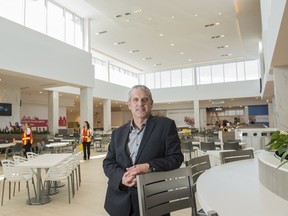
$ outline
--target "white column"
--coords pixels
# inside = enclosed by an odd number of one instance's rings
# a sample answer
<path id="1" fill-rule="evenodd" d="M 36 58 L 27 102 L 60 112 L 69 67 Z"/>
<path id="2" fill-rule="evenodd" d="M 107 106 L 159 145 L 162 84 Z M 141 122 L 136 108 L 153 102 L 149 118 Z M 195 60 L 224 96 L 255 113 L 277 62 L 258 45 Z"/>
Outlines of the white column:
<path id="1" fill-rule="evenodd" d="M 91 48 L 90 43 L 90 20 L 89 18 L 85 18 L 84 20 L 84 24 L 83 29 L 84 30 L 83 39 L 84 45 L 83 43 L 84 47 L 84 50 L 90 53 L 90 46 Z"/>
<path id="2" fill-rule="evenodd" d="M 248 106 L 245 106 L 244 109 L 244 122 L 245 124 L 249 124 L 250 123 L 249 120 L 249 111 Z"/>
<path id="3" fill-rule="evenodd" d="M 103 123 L 104 131 L 108 131 L 111 130 L 111 100 L 109 99 L 105 99 L 103 103 Z"/>
<path id="4" fill-rule="evenodd" d="M 80 128 L 84 127 L 83 126 L 84 121 L 88 121 L 90 125 L 90 126 L 93 130 L 93 89 L 89 87 L 83 87 L 85 88 L 80 88 Z"/>
<path id="5" fill-rule="evenodd" d="M 199 100 L 194 100 L 194 116 L 195 128 L 198 128 L 200 131 L 200 111 L 199 104 Z"/>
<path id="6" fill-rule="evenodd" d="M 48 124 L 50 133 L 58 133 L 58 129 L 59 125 L 58 126 L 59 112 L 59 92 L 53 91 L 48 91 Z"/>
<path id="7" fill-rule="evenodd" d="M 274 85 L 275 105 L 276 125 L 275 125 L 277 129 L 287 131 L 288 129 L 288 114 L 287 110 L 288 106 L 287 94 L 288 90 L 288 70 L 287 66 L 286 68 L 282 67 L 284 68 L 275 68 L 273 69 L 274 81 Z"/>

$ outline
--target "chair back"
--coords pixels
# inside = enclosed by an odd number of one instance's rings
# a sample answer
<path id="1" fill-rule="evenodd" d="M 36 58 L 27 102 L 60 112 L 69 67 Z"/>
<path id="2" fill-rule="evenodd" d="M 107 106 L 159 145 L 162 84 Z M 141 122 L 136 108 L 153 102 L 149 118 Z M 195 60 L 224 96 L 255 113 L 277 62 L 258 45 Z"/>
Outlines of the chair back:
<path id="1" fill-rule="evenodd" d="M 2 166 L 3 168 L 4 178 L 8 180 L 9 181 L 15 181 L 28 180 L 32 178 L 33 176 L 32 170 L 29 168 L 27 168 L 16 166 L 16 162 L 11 160 L 5 159 L 6 160 L 1 160 Z"/>
<path id="2" fill-rule="evenodd" d="M 211 142 L 200 142 L 200 149 L 204 151 L 211 150 L 216 150 L 216 147 L 214 142 L 213 141 Z"/>
<path id="3" fill-rule="evenodd" d="M 211 168 L 210 159 L 208 155 L 203 155 L 192 159 L 188 161 L 185 161 L 185 164 L 186 166 L 191 168 L 193 184 L 194 191 L 196 192 L 196 184 L 199 177 L 204 171 Z"/>
<path id="4" fill-rule="evenodd" d="M 220 159 L 222 164 L 223 164 L 240 160 L 251 159 L 255 158 L 254 157 L 254 153 L 252 149 L 247 149 L 249 150 L 230 151 L 226 152 L 220 152 Z"/>
<path id="5" fill-rule="evenodd" d="M 163 215 L 175 211 L 191 207 L 191 208 L 195 208 L 194 195 L 192 189 L 192 180 L 191 171 L 190 167 L 186 167 L 164 172 L 154 172 L 141 175 L 137 175 L 137 185 L 138 195 L 140 214 L 142 216 L 148 216 Z"/>
<path id="6" fill-rule="evenodd" d="M 224 150 L 240 150 L 240 146 L 238 141 L 230 141 L 228 142 L 224 142 L 223 147 Z"/>
<path id="7" fill-rule="evenodd" d="M 26 155 L 27 155 L 27 159 L 30 160 L 39 156 L 40 155 L 33 152 L 27 152 Z"/>
<path id="8" fill-rule="evenodd" d="M 15 164 L 19 164 L 28 160 L 27 158 L 21 156 L 15 155 L 14 154 L 13 159 L 15 163 Z"/>
<path id="9" fill-rule="evenodd" d="M 23 150 L 22 143 L 16 143 L 13 147 L 13 155 L 18 155 L 22 156 L 23 154 Z"/>

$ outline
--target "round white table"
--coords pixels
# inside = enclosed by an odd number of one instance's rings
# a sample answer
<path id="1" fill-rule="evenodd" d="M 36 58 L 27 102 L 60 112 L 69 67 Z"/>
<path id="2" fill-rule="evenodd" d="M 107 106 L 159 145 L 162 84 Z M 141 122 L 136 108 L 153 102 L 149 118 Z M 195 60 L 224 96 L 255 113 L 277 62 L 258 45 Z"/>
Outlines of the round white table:
<path id="1" fill-rule="evenodd" d="M 258 167 L 258 158 L 257 158 L 229 163 L 214 167 L 204 172 L 199 178 L 197 182 L 197 197 L 200 205 L 206 213 L 208 210 L 214 210 L 221 216 L 277 216 L 288 216 L 288 202 L 270 191 L 261 184 L 259 180 Z"/>

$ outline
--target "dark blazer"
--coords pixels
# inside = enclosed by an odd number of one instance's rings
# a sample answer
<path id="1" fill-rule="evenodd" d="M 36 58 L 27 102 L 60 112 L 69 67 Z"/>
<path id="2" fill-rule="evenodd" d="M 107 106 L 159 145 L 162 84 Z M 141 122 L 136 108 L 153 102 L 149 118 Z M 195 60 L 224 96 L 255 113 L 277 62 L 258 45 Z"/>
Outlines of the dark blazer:
<path id="1" fill-rule="evenodd" d="M 110 142 L 107 155 L 103 162 L 103 167 L 105 174 L 109 179 L 105 202 L 105 208 L 108 213 L 113 216 L 128 216 L 132 205 L 134 210 L 135 208 L 138 216 L 139 213 L 138 200 L 136 188 L 129 188 L 121 186 L 121 180 L 127 168 L 132 166 L 132 163 L 127 152 L 127 144 L 130 131 L 130 123 L 128 123 L 113 131 Z M 150 164 L 154 171 L 166 171 L 175 169 L 180 167 L 184 159 L 181 151 L 180 142 L 178 135 L 176 126 L 174 121 L 165 117 L 160 117 L 150 116 L 147 121 L 144 133 L 138 152 L 135 164 L 148 163 Z"/>

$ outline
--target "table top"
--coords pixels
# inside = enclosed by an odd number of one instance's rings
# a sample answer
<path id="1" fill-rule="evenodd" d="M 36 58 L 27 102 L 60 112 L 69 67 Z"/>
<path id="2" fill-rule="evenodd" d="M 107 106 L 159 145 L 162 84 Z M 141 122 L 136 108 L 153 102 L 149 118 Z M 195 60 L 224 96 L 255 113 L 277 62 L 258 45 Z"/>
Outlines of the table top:
<path id="1" fill-rule="evenodd" d="M 72 154 L 70 153 L 64 153 L 62 154 L 46 154 L 40 155 L 37 157 L 30 159 L 29 160 L 18 164 L 17 166 L 33 168 L 50 168 L 57 165 L 63 161 L 69 158 Z"/>
<path id="2" fill-rule="evenodd" d="M 63 147 L 69 145 L 69 142 L 55 142 L 53 143 L 47 144 L 44 146 L 49 147 Z"/>
<path id="3" fill-rule="evenodd" d="M 197 182 L 197 195 L 200 206 L 202 207 L 204 211 L 214 210 L 221 216 L 232 216 L 254 215 L 269 216 L 273 215 L 282 216 L 287 216 L 288 206 L 288 202 L 270 191 L 261 184 L 259 180 L 258 169 L 258 159 L 257 156 L 253 159 L 244 160 L 225 164 L 214 167 L 204 172 L 199 178 Z"/>
<path id="4" fill-rule="evenodd" d="M 16 144 L 10 143 L 1 143 L 0 146 L 0 148 L 6 148 L 14 145 Z"/>

